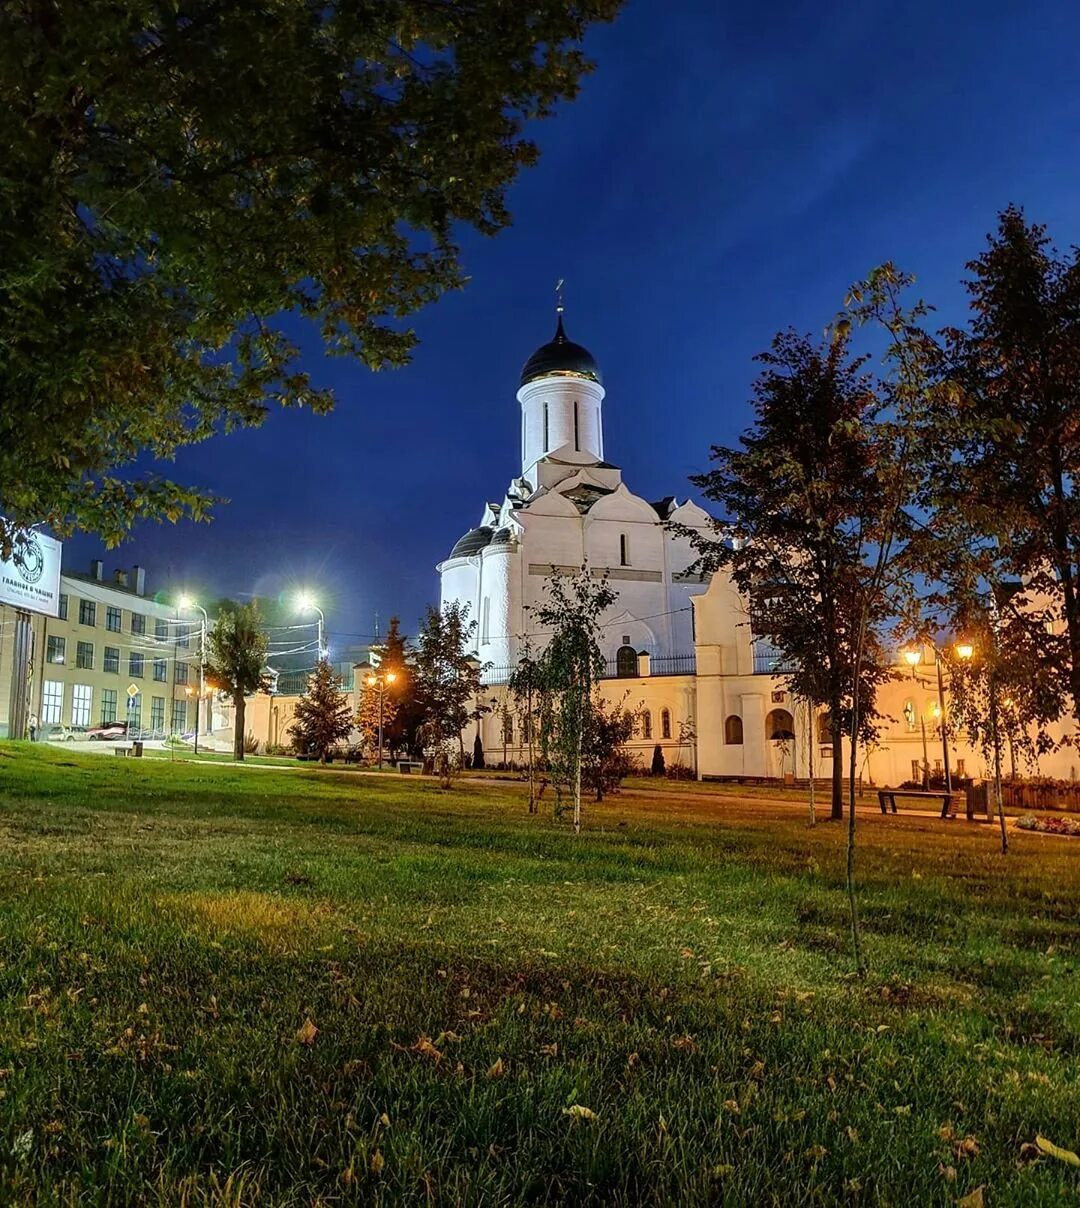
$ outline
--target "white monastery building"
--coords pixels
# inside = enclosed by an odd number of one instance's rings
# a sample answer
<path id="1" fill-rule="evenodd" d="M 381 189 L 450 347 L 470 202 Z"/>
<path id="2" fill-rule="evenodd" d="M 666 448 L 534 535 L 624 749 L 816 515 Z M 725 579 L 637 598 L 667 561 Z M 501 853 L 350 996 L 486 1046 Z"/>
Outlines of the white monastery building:
<path id="1" fill-rule="evenodd" d="M 669 497 L 653 503 L 632 492 L 606 454 L 603 428 L 604 384 L 598 363 L 585 347 L 567 338 L 560 304 L 555 335 L 524 363 L 517 394 L 521 412 L 520 473 L 511 480 L 501 500 L 484 502 L 477 525 L 462 536 L 439 567 L 442 604 L 465 603 L 476 622 L 476 655 L 488 668 L 484 680 L 490 709 L 479 729 L 488 761 L 524 761 L 524 736 L 510 709 L 503 709 L 507 682 L 529 634 L 535 649 L 544 645 L 531 611 L 546 600 L 546 581 L 552 572 L 574 573 L 586 563 L 596 575 L 606 573 L 618 600 L 602 619 L 602 646 L 608 663 L 601 694 L 640 712 L 639 731 L 631 744 L 647 769 L 656 743 L 661 745 L 668 768 L 679 764 L 700 778 L 805 778 L 812 754 L 814 777 L 831 777 L 833 755 L 825 716 L 815 715 L 788 692 L 776 652 L 751 633 L 747 604 L 725 574 L 706 579 L 690 570 L 697 558 L 688 539 L 672 534 L 667 523 L 703 529 L 711 520 L 699 505 Z M 874 784 L 895 786 L 942 772 L 946 756 L 940 717 L 948 712 L 947 677 L 939 694 L 935 650 L 927 646 L 914 669 L 897 654 L 897 677 L 879 689 L 878 708 L 886 717 L 877 744 L 860 752 L 859 775 Z M 953 777 L 985 775 L 985 756 L 950 736 L 946 758 Z M 1077 755 L 1065 752 L 1046 759 L 1038 772 L 1075 779 Z"/>

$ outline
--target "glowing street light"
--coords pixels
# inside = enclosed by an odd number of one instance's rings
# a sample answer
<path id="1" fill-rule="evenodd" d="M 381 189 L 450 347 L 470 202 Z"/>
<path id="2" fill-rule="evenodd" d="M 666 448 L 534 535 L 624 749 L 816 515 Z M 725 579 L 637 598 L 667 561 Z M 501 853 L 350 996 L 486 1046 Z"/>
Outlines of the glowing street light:
<path id="1" fill-rule="evenodd" d="M 204 672 L 206 652 L 206 639 L 209 622 L 207 611 L 190 594 L 184 593 L 176 601 L 178 611 L 198 611 L 202 617 L 200 637 L 199 686 L 199 698 L 196 704 L 196 708 L 194 744 L 194 753 L 198 755 L 198 743 L 200 724 L 200 712 L 203 707 L 202 702 L 206 694 L 205 689 Z M 205 729 L 210 730 L 209 718 Z"/>
<path id="2" fill-rule="evenodd" d="M 912 669 L 912 673 L 914 677 L 914 668 L 922 661 L 922 652 L 920 648 L 916 647 L 909 647 L 903 651 L 903 656 L 905 660 Z"/>
<path id="3" fill-rule="evenodd" d="M 956 644 L 955 648 L 955 652 L 958 658 L 965 661 L 970 661 L 974 655 L 974 645 L 968 641 L 961 641 Z"/>
<path id="4" fill-rule="evenodd" d="M 381 770 L 383 762 L 384 697 L 385 685 L 394 683 L 397 675 L 391 671 L 382 673 L 374 673 L 366 676 L 366 683 L 371 686 L 378 686 L 379 692 L 378 749 L 378 769 Z"/>
<path id="5" fill-rule="evenodd" d="M 326 657 L 326 651 L 324 638 L 325 618 L 322 610 L 318 605 L 313 595 L 306 590 L 297 595 L 295 603 L 297 612 L 304 613 L 315 612 L 318 617 L 317 640 L 319 661 Z"/>

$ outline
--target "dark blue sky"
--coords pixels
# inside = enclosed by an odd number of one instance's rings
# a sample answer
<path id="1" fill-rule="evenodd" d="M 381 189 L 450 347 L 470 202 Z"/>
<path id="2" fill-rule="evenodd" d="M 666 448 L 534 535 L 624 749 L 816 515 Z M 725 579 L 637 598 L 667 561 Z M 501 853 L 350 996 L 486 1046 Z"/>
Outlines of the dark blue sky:
<path id="1" fill-rule="evenodd" d="M 438 589 L 434 566 L 519 470 L 519 409 L 514 397 L 520 365 L 553 330 L 552 286 L 566 276 L 567 332 L 594 352 L 605 374 L 605 453 L 623 468 L 629 487 L 650 498 L 688 493 L 687 475 L 706 466 L 710 444 L 732 442 L 747 422 L 753 356 L 785 325 L 818 333 L 840 304 L 848 284 L 886 258 L 913 272 L 943 321 L 962 319 L 962 264 L 980 250 L 998 209 L 1017 201 L 1063 245 L 1080 241 L 1080 8 L 1061 2 L 954 2 L 732 5 L 717 0 L 631 0 L 623 16 L 588 40 L 597 67 L 578 100 L 532 131 L 544 154 L 509 194 L 515 225 L 497 239 L 464 238 L 464 262 L 472 284 L 418 317 L 419 347 L 409 368 L 379 375 L 323 355 L 316 339 L 304 336 L 307 367 L 339 395 L 332 417 L 280 411 L 256 432 L 241 433 L 185 452 L 171 473 L 231 498 L 210 526 L 140 526 L 129 545 L 105 555 L 107 566 L 146 564 L 152 592 L 190 586 L 204 595 L 278 594 L 300 584 L 314 588 L 325 605 L 334 646 L 371 632 L 374 614 L 400 613 L 407 633 Z M 69 541 L 64 564 L 77 570 L 99 552 L 95 541 Z"/>

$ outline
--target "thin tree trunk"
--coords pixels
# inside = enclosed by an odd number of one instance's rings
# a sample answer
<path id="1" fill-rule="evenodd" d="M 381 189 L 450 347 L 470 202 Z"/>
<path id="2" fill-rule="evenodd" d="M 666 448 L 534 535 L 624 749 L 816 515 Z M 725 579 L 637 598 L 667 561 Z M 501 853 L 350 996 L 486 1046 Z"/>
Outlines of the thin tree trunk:
<path id="1" fill-rule="evenodd" d="M 1002 855 L 1008 854 L 1008 845 L 1007 830 L 1004 812 L 1001 778 L 1001 748 L 997 693 L 996 674 L 992 667 L 989 678 L 990 712 L 994 765 L 994 788 L 995 802 L 1000 828 Z"/>
<path id="2" fill-rule="evenodd" d="M 866 606 L 861 611 L 855 651 L 852 702 L 850 742 L 848 821 L 846 861 L 846 880 L 849 908 L 850 925 L 856 974 L 863 976 L 866 972 L 863 958 L 857 900 L 855 890 L 856 810 L 856 792 L 855 781 L 858 751 L 861 669 L 866 630 Z"/>
<path id="3" fill-rule="evenodd" d="M 234 761 L 239 762 L 244 761 L 245 721 L 245 715 L 246 703 L 243 694 L 234 695 Z"/>
<path id="4" fill-rule="evenodd" d="M 580 835 L 581 821 L 581 772 L 584 714 L 584 709 L 579 707 L 577 723 L 576 750 L 574 763 L 573 808 L 574 832 Z"/>
<path id="5" fill-rule="evenodd" d="M 807 746 L 808 762 L 809 794 L 809 826 L 814 827 L 816 823 L 814 768 L 814 729 L 815 717 L 812 703 L 808 700 L 806 703 L 808 723 L 808 742 Z"/>
<path id="6" fill-rule="evenodd" d="M 843 770 L 842 761 L 842 723 L 839 706 L 835 701 L 830 707 L 830 726 L 833 749 L 832 776 L 831 817 L 834 820 L 842 820 L 843 816 L 842 775 Z"/>

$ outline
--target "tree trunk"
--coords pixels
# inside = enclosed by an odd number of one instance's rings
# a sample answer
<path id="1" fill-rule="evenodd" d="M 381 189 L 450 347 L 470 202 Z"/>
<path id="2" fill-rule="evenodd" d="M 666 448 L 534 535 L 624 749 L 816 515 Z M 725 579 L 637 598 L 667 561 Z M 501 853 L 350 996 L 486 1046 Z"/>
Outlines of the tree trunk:
<path id="1" fill-rule="evenodd" d="M 995 671 L 991 668 L 989 680 L 990 699 L 989 703 L 992 737 L 994 772 L 994 789 L 995 803 L 1000 825 L 1001 845 L 1002 855 L 1008 854 L 1007 830 L 1003 805 L 1001 778 L 1001 749 L 999 713 L 998 709 L 996 676 Z"/>
<path id="2" fill-rule="evenodd" d="M 573 808 L 574 832 L 579 835 L 581 826 L 581 772 L 584 714 L 584 708 L 580 708 L 577 721 L 576 750 L 574 763 Z"/>
<path id="3" fill-rule="evenodd" d="M 234 695 L 234 761 L 239 762 L 244 761 L 245 719 L 245 713 L 246 703 L 243 694 Z"/>
<path id="4" fill-rule="evenodd" d="M 830 708 L 830 727 L 833 751 L 832 760 L 832 774 L 831 819 L 840 821 L 843 817 L 842 775 L 842 725 L 839 706 L 834 703 Z"/>
<path id="5" fill-rule="evenodd" d="M 848 825 L 846 855 L 846 883 L 849 906 L 850 925 L 856 974 L 861 977 L 866 971 L 863 959 L 858 909 L 855 888 L 856 813 L 856 791 L 855 782 L 858 752 L 858 740 L 860 716 L 860 694 L 861 670 L 867 623 L 865 605 L 860 617 L 855 651 L 850 740 Z"/>
<path id="6" fill-rule="evenodd" d="M 815 717 L 813 704 L 807 700 L 808 736 L 807 750 L 808 764 L 809 798 L 809 824 L 812 828 L 816 824 L 815 791 L 814 772 Z"/>

